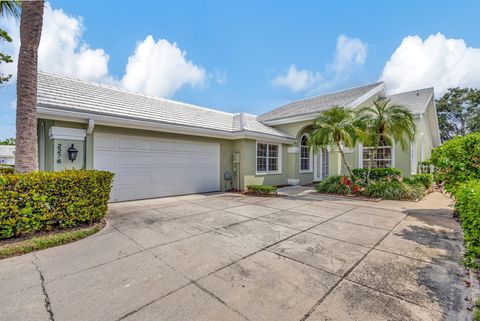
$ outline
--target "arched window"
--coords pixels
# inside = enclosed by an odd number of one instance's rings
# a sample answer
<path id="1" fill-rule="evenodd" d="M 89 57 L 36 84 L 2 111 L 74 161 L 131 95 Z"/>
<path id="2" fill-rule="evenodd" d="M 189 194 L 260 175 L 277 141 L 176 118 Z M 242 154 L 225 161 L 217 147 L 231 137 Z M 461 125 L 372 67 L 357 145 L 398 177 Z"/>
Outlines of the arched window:
<path id="1" fill-rule="evenodd" d="M 306 172 L 311 171 L 311 156 L 310 151 L 308 147 L 308 140 L 309 138 L 307 134 L 305 134 L 301 137 L 300 144 L 300 171 L 302 172 Z"/>

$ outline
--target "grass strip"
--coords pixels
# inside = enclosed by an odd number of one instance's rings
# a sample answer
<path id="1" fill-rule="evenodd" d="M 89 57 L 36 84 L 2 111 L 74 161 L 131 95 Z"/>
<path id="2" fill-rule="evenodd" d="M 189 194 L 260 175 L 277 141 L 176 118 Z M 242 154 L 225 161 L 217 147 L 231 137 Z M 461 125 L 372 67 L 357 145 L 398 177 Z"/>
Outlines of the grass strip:
<path id="1" fill-rule="evenodd" d="M 0 246 L 0 259 L 1 259 L 24 254 L 57 246 L 67 244 L 94 234 L 103 228 L 104 224 L 101 222 L 89 227 L 68 231 L 61 232 L 37 237 L 33 237 L 27 240 L 23 240 L 15 243 L 7 244 Z"/>

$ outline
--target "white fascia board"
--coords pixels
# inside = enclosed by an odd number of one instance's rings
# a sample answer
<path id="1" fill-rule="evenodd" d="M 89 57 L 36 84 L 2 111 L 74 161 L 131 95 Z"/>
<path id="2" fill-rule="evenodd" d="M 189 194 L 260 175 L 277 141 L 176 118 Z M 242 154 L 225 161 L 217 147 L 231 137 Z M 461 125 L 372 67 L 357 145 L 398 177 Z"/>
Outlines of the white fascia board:
<path id="1" fill-rule="evenodd" d="M 86 135 L 86 130 L 84 129 L 73 128 L 63 127 L 54 126 L 49 128 L 49 136 L 50 140 L 55 139 L 77 140 L 82 141 L 85 139 Z"/>
<path id="2" fill-rule="evenodd" d="M 318 116 L 318 112 L 314 113 L 311 113 L 289 117 L 271 120 L 265 121 L 259 121 L 262 123 L 266 125 L 278 125 L 283 124 L 292 123 L 309 120 L 313 120 Z"/>
<path id="3" fill-rule="evenodd" d="M 374 95 L 382 91 L 382 89 L 385 93 L 385 88 L 384 83 L 382 83 L 380 84 L 369 91 L 352 102 L 345 107 L 353 108 L 357 107 L 359 105 L 370 98 Z"/>
<path id="4" fill-rule="evenodd" d="M 165 132 L 190 135 L 216 138 L 231 139 L 239 139 L 243 138 L 260 139 L 266 139 L 277 142 L 290 144 L 296 141 L 294 138 L 282 137 L 254 132 L 243 131 L 239 132 L 230 132 L 194 127 L 162 123 L 152 123 L 147 121 L 128 119 L 104 115 L 91 114 L 80 112 L 57 110 L 41 107 L 37 107 L 37 118 L 43 118 L 75 122 L 88 123 L 94 121 L 94 125 L 99 125 L 137 129 Z"/>

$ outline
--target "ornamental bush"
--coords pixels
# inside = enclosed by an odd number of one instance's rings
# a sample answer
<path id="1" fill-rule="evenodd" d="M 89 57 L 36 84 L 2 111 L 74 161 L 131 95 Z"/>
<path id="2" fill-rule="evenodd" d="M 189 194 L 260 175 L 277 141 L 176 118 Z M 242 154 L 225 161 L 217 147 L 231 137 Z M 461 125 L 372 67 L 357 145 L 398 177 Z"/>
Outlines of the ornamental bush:
<path id="1" fill-rule="evenodd" d="M 60 172 L 35 172 L 27 174 L 18 174 L 0 175 L 0 239 L 30 234 L 39 231 L 47 231 L 52 229 L 74 227 L 80 225 L 93 223 L 102 219 L 106 213 L 113 176 L 111 172 L 92 170 L 68 170 Z"/>
<path id="2" fill-rule="evenodd" d="M 455 207 L 459 215 L 460 222 L 464 233 L 464 239 L 466 251 L 464 255 L 465 257 L 464 262 L 466 266 L 478 269 L 480 266 L 480 188 L 480 180 L 474 180 L 461 184 L 456 189 L 455 196 L 456 202 Z"/>
<path id="3" fill-rule="evenodd" d="M 316 186 L 316 190 L 319 192 L 325 193 L 342 194 L 350 194 L 351 192 L 350 188 L 345 184 L 343 183 L 344 177 L 345 176 L 330 176 L 319 182 Z"/>
<path id="4" fill-rule="evenodd" d="M 400 169 L 396 168 L 373 168 L 371 169 L 370 178 L 372 180 L 383 180 L 388 178 L 386 177 L 391 177 L 402 176 L 402 172 Z M 368 172 L 368 168 L 357 168 L 352 170 L 354 176 L 363 180 L 366 178 Z"/>
<path id="5" fill-rule="evenodd" d="M 414 184 L 418 183 L 423 185 L 426 189 L 428 189 L 432 186 L 433 182 L 433 175 L 431 174 L 417 174 L 412 176 L 411 181 Z"/>
<path id="6" fill-rule="evenodd" d="M 445 187 L 448 191 L 453 192 L 457 186 L 470 180 L 476 180 L 480 179 L 480 133 L 477 132 L 451 139 L 440 146 L 433 149 L 431 159 L 436 169 L 435 180 L 438 183 L 445 183 Z"/>
<path id="7" fill-rule="evenodd" d="M 422 184 L 408 184 L 402 181 L 393 180 L 389 182 L 387 181 L 383 181 L 373 182 L 368 185 L 365 190 L 364 195 L 370 197 L 377 198 L 381 198 L 391 200 L 414 200 L 419 198 L 423 196 L 425 189 Z"/>
<path id="8" fill-rule="evenodd" d="M 277 187 L 266 185 L 249 185 L 248 184 L 247 189 L 249 192 L 253 192 L 254 194 L 263 195 L 276 194 L 277 192 Z"/>

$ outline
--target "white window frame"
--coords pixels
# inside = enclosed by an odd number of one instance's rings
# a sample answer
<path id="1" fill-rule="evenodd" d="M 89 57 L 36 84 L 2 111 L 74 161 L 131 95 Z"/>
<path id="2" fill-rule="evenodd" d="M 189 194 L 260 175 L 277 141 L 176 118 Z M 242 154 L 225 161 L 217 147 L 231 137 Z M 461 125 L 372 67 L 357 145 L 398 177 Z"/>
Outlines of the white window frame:
<path id="1" fill-rule="evenodd" d="M 255 165 L 256 175 L 278 174 L 282 174 L 282 144 L 264 141 L 256 141 L 255 156 Z M 258 171 L 258 144 L 267 144 L 267 149 L 266 164 L 267 170 L 265 171 Z M 278 150 L 277 165 L 277 170 L 270 170 L 268 169 L 269 159 L 270 158 L 269 153 L 269 145 L 273 145 L 277 146 Z"/>
<path id="2" fill-rule="evenodd" d="M 309 168 L 305 170 L 302 170 L 301 166 L 302 162 L 301 163 L 302 157 L 302 143 L 303 137 L 307 137 L 308 140 L 310 137 L 308 133 L 304 133 L 300 138 L 299 151 L 299 173 L 313 173 L 313 153 L 310 149 L 309 152 Z"/>
<path id="3" fill-rule="evenodd" d="M 394 168 L 395 166 L 395 142 L 392 142 L 392 144 L 388 146 L 381 146 L 377 147 L 377 149 L 384 148 L 390 148 L 390 152 L 391 156 L 390 159 L 374 159 L 374 161 L 384 161 L 389 160 L 390 162 L 390 167 L 388 168 Z M 365 165 L 364 150 L 367 149 L 373 149 L 373 147 L 366 147 L 362 145 L 360 145 L 360 153 L 359 158 L 360 164 L 360 168 L 368 168 Z M 374 168 L 376 167 L 371 167 Z"/>

